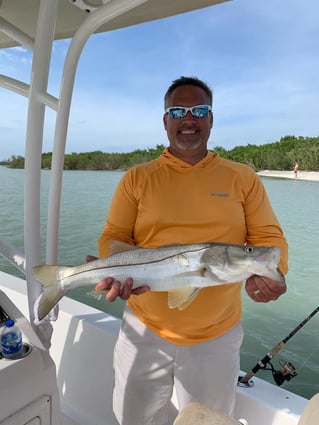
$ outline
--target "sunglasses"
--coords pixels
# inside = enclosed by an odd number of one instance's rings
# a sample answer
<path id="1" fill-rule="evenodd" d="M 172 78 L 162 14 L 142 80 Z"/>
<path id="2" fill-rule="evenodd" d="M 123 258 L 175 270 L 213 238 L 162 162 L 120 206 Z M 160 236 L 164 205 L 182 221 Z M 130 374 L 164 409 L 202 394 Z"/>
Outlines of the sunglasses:
<path id="1" fill-rule="evenodd" d="M 211 106 L 207 105 L 195 105 L 197 106 L 189 107 L 175 106 L 166 109 L 165 113 L 168 114 L 170 118 L 177 119 L 181 119 L 185 118 L 188 112 L 189 111 L 190 111 L 193 117 L 196 118 L 203 118 L 207 117 L 209 113 L 212 109 Z"/>

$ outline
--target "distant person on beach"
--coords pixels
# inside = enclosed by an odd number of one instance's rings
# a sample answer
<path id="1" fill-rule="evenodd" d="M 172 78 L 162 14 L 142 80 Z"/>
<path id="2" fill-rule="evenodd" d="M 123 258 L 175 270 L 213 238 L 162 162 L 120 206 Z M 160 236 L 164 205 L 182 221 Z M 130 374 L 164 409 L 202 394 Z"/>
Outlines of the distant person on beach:
<path id="1" fill-rule="evenodd" d="M 157 159 L 130 168 L 123 176 L 114 194 L 104 228 L 98 243 L 100 258 L 110 254 L 112 239 L 145 248 L 155 248 L 166 245 L 212 242 L 280 247 L 281 257 L 278 267 L 283 275 L 287 272 L 288 247 L 280 225 L 274 213 L 261 180 L 250 167 L 220 157 L 217 153 L 208 151 L 207 145 L 213 124 L 212 91 L 204 82 L 194 77 L 181 77 L 172 83 L 165 94 L 163 123 L 169 141 L 168 146 Z M 105 299 L 112 302 L 118 297 L 128 301 L 123 314 L 121 329 L 115 347 L 113 360 L 114 372 L 113 410 L 120 425 L 165 425 L 168 421 L 168 413 L 174 385 L 180 410 L 190 402 L 198 402 L 232 415 L 235 402 L 235 394 L 240 366 L 239 356 L 243 335 L 241 323 L 242 305 L 241 298 L 242 282 L 203 288 L 196 299 L 185 310 L 169 309 L 167 292 L 155 292 L 144 286 L 132 290 L 133 278 L 128 278 L 124 283 L 107 276 L 95 286 L 97 290 L 109 289 Z M 278 299 L 286 290 L 286 282 L 255 275 L 246 280 L 245 289 L 252 301 L 264 303 Z M 147 115 L 141 117 L 139 124 L 142 129 L 147 119 Z"/>
<path id="2" fill-rule="evenodd" d="M 294 175 L 296 179 L 298 176 L 299 166 L 297 162 L 296 162 L 294 166 Z"/>

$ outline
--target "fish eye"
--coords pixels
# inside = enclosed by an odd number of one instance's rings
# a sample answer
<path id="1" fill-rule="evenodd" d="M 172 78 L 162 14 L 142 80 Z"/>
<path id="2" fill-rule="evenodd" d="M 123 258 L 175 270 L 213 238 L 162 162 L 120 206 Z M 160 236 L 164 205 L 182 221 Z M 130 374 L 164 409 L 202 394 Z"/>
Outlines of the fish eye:
<path id="1" fill-rule="evenodd" d="M 250 247 L 246 247 L 246 253 L 250 254 L 254 252 L 254 248 L 249 246 Z"/>

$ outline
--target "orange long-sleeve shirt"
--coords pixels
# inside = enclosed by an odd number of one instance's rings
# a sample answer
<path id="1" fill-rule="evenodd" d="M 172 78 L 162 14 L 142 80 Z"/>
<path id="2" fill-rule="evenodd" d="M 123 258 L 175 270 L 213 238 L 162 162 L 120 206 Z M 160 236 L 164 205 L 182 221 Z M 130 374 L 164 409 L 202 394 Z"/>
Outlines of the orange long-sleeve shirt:
<path id="1" fill-rule="evenodd" d="M 98 243 L 100 258 L 109 254 L 109 240 L 114 239 L 120 240 L 143 247 L 157 247 L 170 244 L 184 244 L 206 242 L 219 242 L 271 246 L 278 246 L 281 250 L 281 258 L 279 266 L 282 273 L 286 274 L 288 250 L 287 244 L 260 179 L 250 167 L 220 158 L 218 154 L 209 152 L 205 158 L 193 166 L 175 157 L 166 149 L 159 158 L 132 168 L 124 175 L 115 192 L 104 228 Z M 241 283 L 204 288 L 196 299 L 183 311 L 168 308 L 166 292 L 148 292 L 139 296 L 131 296 L 128 302 L 130 307 L 143 323 L 157 334 L 169 341 L 179 345 L 189 345 L 222 335 L 238 323 L 241 317 Z"/>

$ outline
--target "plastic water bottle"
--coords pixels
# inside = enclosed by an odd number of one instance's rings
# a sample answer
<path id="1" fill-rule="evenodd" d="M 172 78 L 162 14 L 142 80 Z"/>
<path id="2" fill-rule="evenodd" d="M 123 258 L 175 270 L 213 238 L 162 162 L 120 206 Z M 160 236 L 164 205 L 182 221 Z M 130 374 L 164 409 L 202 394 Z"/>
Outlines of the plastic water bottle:
<path id="1" fill-rule="evenodd" d="M 10 319 L 5 322 L 5 326 L 1 334 L 1 348 L 3 357 L 10 359 L 18 358 L 21 353 L 23 349 L 22 335 L 20 330 L 15 324 L 14 320 Z"/>

